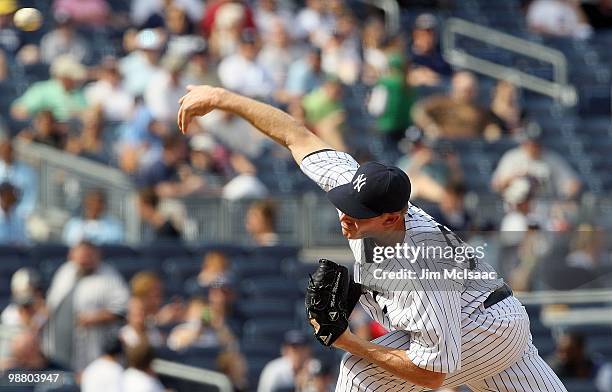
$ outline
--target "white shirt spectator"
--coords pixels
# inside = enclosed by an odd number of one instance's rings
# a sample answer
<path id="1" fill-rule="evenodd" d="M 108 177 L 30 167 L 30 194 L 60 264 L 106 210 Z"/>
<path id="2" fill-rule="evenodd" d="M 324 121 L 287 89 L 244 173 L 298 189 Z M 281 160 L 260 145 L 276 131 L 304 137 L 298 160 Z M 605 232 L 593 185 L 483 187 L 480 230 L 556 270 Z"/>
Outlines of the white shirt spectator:
<path id="1" fill-rule="evenodd" d="M 270 75 L 274 82 L 275 86 L 284 86 L 288 73 L 290 67 L 296 60 L 303 56 L 303 52 L 294 46 L 286 48 L 282 48 L 271 45 L 265 45 L 258 56 L 258 62 L 266 71 Z"/>
<path id="2" fill-rule="evenodd" d="M 135 347 L 142 343 L 141 340 L 141 335 L 130 325 L 125 325 L 120 329 L 119 334 L 122 341 L 128 346 Z M 149 345 L 153 347 L 160 347 L 164 344 L 164 340 L 158 328 L 153 325 L 147 325 L 146 336 Z"/>
<path id="3" fill-rule="evenodd" d="M 244 95 L 252 97 L 267 97 L 271 95 L 275 87 L 273 79 L 268 73 L 265 68 L 255 61 L 250 61 L 238 53 L 227 57 L 219 64 L 218 71 L 219 77 L 224 87 Z"/>
<path id="4" fill-rule="evenodd" d="M 312 43 L 318 46 L 322 46 L 327 39 L 332 33 L 335 26 L 334 19 L 329 15 L 320 13 L 310 8 L 305 8 L 298 13 L 295 26 L 291 31 L 295 31 L 296 38 L 306 38 L 310 37 Z"/>
<path id="5" fill-rule="evenodd" d="M 276 20 L 280 18 L 287 30 L 291 32 L 295 36 L 297 36 L 299 32 L 295 29 L 293 27 L 295 23 L 295 18 L 291 11 L 285 8 L 283 8 L 279 5 L 276 10 L 272 11 L 266 10 L 260 7 L 256 8 L 254 13 L 255 23 L 262 36 L 267 36 L 270 32 L 270 28 Z"/>
<path id="6" fill-rule="evenodd" d="M 162 121 L 170 121 L 175 120 L 179 107 L 178 101 L 186 93 L 186 84 L 182 80 L 175 84 L 169 72 L 162 70 L 156 73 L 151 79 L 144 93 L 144 102 L 151 112 L 154 119 Z"/>
<path id="7" fill-rule="evenodd" d="M 148 18 L 157 13 L 162 13 L 164 8 L 164 0 L 131 0 L 130 18 L 137 26 L 141 26 L 146 22 Z M 204 13 L 204 2 L 200 0 L 174 0 L 173 3 L 185 10 L 187 15 L 192 22 L 198 22 Z"/>
<path id="8" fill-rule="evenodd" d="M 74 245 L 82 240 L 87 240 L 96 244 L 111 243 L 121 243 L 123 240 L 123 228 L 121 223 L 113 217 L 109 216 L 105 216 L 100 219 L 84 219 L 80 217 L 71 218 L 66 224 L 64 228 L 62 237 L 64 242 L 69 245 Z"/>
<path id="9" fill-rule="evenodd" d="M 272 392 L 278 389 L 285 388 L 294 388 L 294 376 L 292 367 L 290 361 L 283 357 L 280 357 L 269 362 L 262 371 L 257 389 L 257 392 Z"/>
<path id="10" fill-rule="evenodd" d="M 77 61 L 82 63 L 88 59 L 89 53 L 89 47 L 86 41 L 73 31 L 71 35 L 65 35 L 61 30 L 57 29 L 51 31 L 43 36 L 41 40 L 40 47 L 41 58 L 43 62 L 50 64 L 57 57 L 61 55 L 70 55 Z"/>
<path id="11" fill-rule="evenodd" d="M 530 176 L 537 180 L 539 185 L 537 194 L 541 197 L 562 195 L 566 184 L 572 181 L 577 181 L 577 176 L 575 172 L 563 158 L 553 151 L 542 150 L 539 159 L 534 159 L 529 156 L 523 147 L 519 146 L 506 152 L 502 157 L 498 165 L 493 174 L 493 182 L 498 182 L 509 178 L 523 176 Z"/>
<path id="12" fill-rule="evenodd" d="M 81 388 L 81 392 L 117 392 L 121 391 L 122 380 L 124 369 L 119 363 L 106 357 L 100 357 L 87 366 L 84 370 L 82 375 Z"/>
<path id="13" fill-rule="evenodd" d="M 140 370 L 132 368 L 128 368 L 124 373 L 123 377 L 122 388 L 123 391 L 138 392 L 162 392 L 166 389 L 164 387 L 157 378 Z"/>
<path id="14" fill-rule="evenodd" d="M 572 5 L 569 1 L 559 0 L 536 0 L 529 5 L 526 18 L 528 26 L 535 31 L 551 35 L 580 38 L 587 38 L 591 35 L 592 31 L 591 27 L 582 21 L 577 6 Z"/>
<path id="15" fill-rule="evenodd" d="M 87 101 L 89 105 L 98 105 L 102 107 L 105 117 L 111 121 L 126 121 L 131 117 L 134 107 L 134 97 L 120 86 L 114 86 L 108 81 L 104 80 L 100 80 L 90 84 L 85 88 L 84 93 Z"/>
<path id="16" fill-rule="evenodd" d="M 223 188 L 222 193 L 222 197 L 228 200 L 251 199 L 258 199 L 268 197 L 268 191 L 266 187 L 255 175 L 249 174 L 241 174 L 228 182 Z"/>
<path id="17" fill-rule="evenodd" d="M 143 53 L 139 51 L 134 51 L 119 61 L 119 66 L 124 82 L 124 87 L 127 92 L 135 96 L 142 95 L 149 84 L 152 78 L 157 72 L 159 68 L 148 61 Z"/>

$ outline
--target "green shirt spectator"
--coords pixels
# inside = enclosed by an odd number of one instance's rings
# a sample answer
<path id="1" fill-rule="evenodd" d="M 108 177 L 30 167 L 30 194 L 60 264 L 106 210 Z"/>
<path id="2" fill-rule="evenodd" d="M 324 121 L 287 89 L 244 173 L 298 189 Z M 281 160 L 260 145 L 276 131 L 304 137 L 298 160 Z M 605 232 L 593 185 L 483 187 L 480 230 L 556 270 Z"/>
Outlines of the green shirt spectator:
<path id="1" fill-rule="evenodd" d="M 380 78 L 373 90 L 368 105 L 368 110 L 377 120 L 377 124 L 379 131 L 388 136 L 398 140 L 404 135 L 404 131 L 413 123 L 410 115 L 411 107 L 415 101 L 413 92 L 406 82 L 405 63 L 404 59 L 398 55 L 391 55 L 388 60 L 389 71 Z"/>
<path id="2" fill-rule="evenodd" d="M 335 113 L 344 111 L 341 101 L 342 88 L 339 80 L 332 77 L 328 77 L 324 84 L 319 88 L 304 97 L 302 103 L 305 113 L 306 122 L 312 125 L 315 125 L 326 118 Z"/>
<path id="3" fill-rule="evenodd" d="M 23 95 L 14 102 L 12 109 L 12 113 L 13 117 L 19 120 L 26 120 L 42 110 L 50 110 L 59 121 L 64 121 L 79 115 L 82 110 L 86 108 L 86 101 L 81 88 L 81 82 L 86 78 L 86 71 L 83 65 L 77 62 L 68 55 L 57 57 L 51 66 L 51 73 L 53 78 L 45 81 L 35 83 L 25 91 Z"/>

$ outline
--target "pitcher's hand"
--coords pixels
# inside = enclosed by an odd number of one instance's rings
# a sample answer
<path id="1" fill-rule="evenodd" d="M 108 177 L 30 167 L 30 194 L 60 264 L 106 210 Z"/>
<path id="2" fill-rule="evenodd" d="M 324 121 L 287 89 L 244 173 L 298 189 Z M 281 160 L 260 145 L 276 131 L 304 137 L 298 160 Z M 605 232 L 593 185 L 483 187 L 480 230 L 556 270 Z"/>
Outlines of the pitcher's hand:
<path id="1" fill-rule="evenodd" d="M 222 88 L 213 87 L 204 85 L 196 86 L 190 85 L 186 87 L 188 91 L 179 101 L 180 107 L 179 107 L 177 120 L 179 128 L 183 134 L 185 134 L 192 119 L 197 116 L 202 116 L 219 107 L 222 97 L 225 92 Z"/>

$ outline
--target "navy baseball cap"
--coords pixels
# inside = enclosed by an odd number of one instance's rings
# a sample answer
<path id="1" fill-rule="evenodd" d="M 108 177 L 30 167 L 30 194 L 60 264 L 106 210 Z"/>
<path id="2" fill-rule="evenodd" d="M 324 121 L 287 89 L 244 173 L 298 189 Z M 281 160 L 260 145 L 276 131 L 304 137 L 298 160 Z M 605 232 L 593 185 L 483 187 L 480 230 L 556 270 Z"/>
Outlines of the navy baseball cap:
<path id="1" fill-rule="evenodd" d="M 337 209 L 349 216 L 358 219 L 367 219 L 382 215 L 384 213 L 398 212 L 407 206 L 410 197 L 411 189 L 410 180 L 404 171 L 397 167 L 389 166 L 376 162 L 369 162 L 360 166 L 350 182 L 334 188 L 327 193 L 327 197 Z"/>

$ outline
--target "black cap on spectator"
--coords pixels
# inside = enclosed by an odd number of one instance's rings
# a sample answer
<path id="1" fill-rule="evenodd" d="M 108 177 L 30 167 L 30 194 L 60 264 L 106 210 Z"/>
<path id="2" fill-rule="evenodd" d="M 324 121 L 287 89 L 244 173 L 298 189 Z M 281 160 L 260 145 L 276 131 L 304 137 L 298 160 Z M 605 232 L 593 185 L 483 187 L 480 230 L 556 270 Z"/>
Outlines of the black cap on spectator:
<path id="1" fill-rule="evenodd" d="M 428 13 L 424 13 L 424 14 L 419 15 L 416 19 L 414 23 L 414 29 L 425 30 L 431 30 L 436 29 L 438 23 L 436 17 L 432 14 Z"/>

